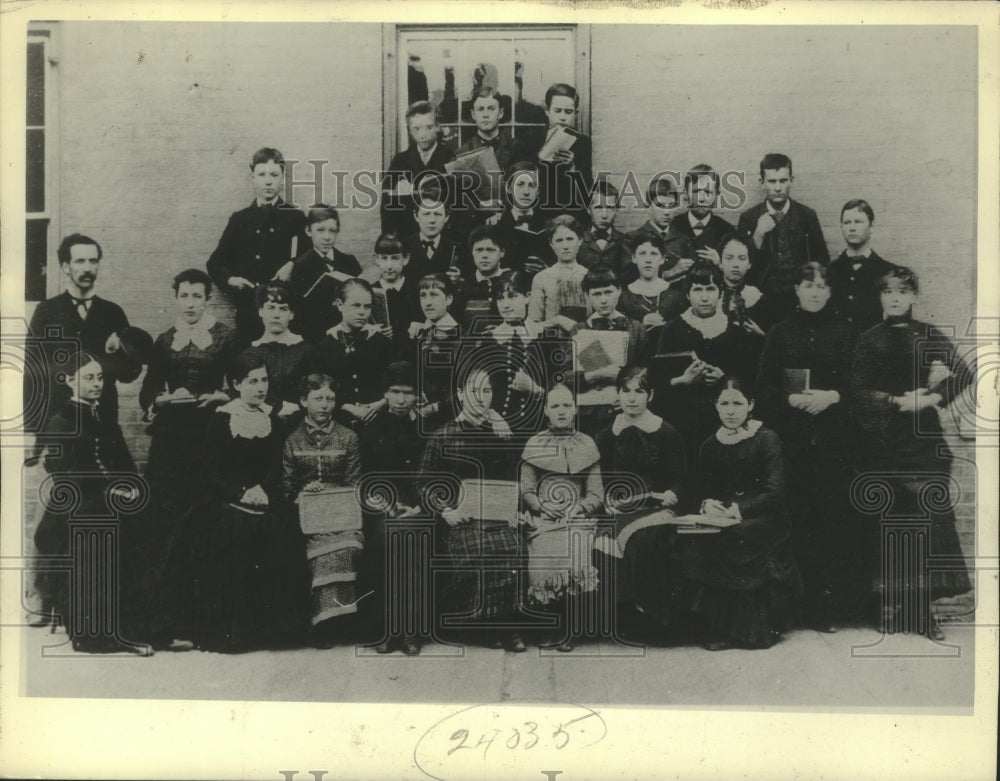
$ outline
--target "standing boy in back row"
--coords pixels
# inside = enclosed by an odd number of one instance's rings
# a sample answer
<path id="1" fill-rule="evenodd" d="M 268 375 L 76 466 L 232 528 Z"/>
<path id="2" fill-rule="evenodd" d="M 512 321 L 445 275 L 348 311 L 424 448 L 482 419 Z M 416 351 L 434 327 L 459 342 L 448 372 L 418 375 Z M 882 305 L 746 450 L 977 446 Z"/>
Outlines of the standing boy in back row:
<path id="1" fill-rule="evenodd" d="M 240 347 L 245 348 L 262 333 L 263 327 L 259 318 L 255 292 L 256 286 L 276 278 L 287 283 L 291 274 L 294 259 L 311 248 L 312 243 L 306 230 L 306 217 L 298 208 L 283 201 L 285 160 L 278 149 L 264 147 L 255 152 L 250 163 L 251 179 L 256 198 L 251 205 L 232 214 L 217 247 L 207 262 L 207 271 L 216 285 L 227 292 L 236 310 L 235 323 Z"/>
<path id="2" fill-rule="evenodd" d="M 760 288 L 768 302 L 768 311 L 760 314 L 763 328 L 790 315 L 797 308 L 794 290 L 797 280 L 797 270 L 801 264 L 813 261 L 827 265 L 830 259 L 816 211 L 791 199 L 790 192 L 794 179 L 791 160 L 784 154 L 770 153 L 765 155 L 760 164 L 760 184 L 766 199 L 741 214 L 738 225 L 738 231 L 751 238 L 753 255 L 748 281 Z"/>

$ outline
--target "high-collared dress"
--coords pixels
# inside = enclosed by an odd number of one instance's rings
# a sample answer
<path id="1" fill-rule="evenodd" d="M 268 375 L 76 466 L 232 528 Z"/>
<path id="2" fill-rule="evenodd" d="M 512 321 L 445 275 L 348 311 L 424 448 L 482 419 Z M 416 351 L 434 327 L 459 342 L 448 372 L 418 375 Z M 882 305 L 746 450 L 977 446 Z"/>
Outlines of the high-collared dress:
<path id="1" fill-rule="evenodd" d="M 342 409 L 345 404 L 369 404 L 382 398 L 382 375 L 393 357 L 393 348 L 388 338 L 381 333 L 378 326 L 367 325 L 355 331 L 342 323 L 330 329 L 317 346 L 317 368 L 332 377 L 336 383 L 337 421 L 352 428 L 357 420 Z"/>

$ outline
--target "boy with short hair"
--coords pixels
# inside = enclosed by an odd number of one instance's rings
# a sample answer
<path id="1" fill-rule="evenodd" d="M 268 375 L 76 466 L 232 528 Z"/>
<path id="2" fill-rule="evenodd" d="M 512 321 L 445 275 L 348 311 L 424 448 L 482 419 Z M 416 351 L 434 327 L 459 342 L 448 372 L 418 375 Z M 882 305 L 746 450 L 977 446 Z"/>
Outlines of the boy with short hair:
<path id="1" fill-rule="evenodd" d="M 629 259 L 625 243 L 626 235 L 617 230 L 614 226 L 620 204 L 620 191 L 604 178 L 595 183 L 588 206 L 590 226 L 583 236 L 577 259 L 580 264 L 589 269 L 601 265 L 606 265 L 612 268 L 620 278 Z"/>
<path id="2" fill-rule="evenodd" d="M 792 162 L 785 154 L 767 153 L 760 163 L 760 184 L 765 197 L 763 201 L 743 212 L 739 219 L 737 230 L 753 240 L 750 281 L 758 286 L 769 300 L 769 309 L 773 310 L 770 320 L 775 323 L 795 311 L 797 301 L 794 291 L 800 265 L 812 261 L 829 264 L 829 254 L 818 218 L 814 210 L 790 198 L 790 191 L 794 180 Z"/>
<path id="3" fill-rule="evenodd" d="M 409 342 L 407 335 L 409 326 L 419 315 L 416 284 L 405 276 L 405 270 L 409 260 L 409 255 L 395 234 L 381 234 L 374 245 L 374 261 L 381 275 L 372 286 L 373 300 L 373 321 L 384 328 L 386 334 L 392 342 L 395 355 L 400 356 Z M 388 311 L 388 320 L 384 315 Z"/>
<path id="4" fill-rule="evenodd" d="M 437 189 L 431 188 L 416 198 L 413 213 L 418 230 L 402 239 L 403 248 L 410 258 L 404 273 L 409 279 L 418 280 L 429 274 L 446 274 L 455 284 L 462 275 L 461 270 L 466 264 L 464 248 L 459 240 L 444 233 L 452 211 Z"/>
<path id="5" fill-rule="evenodd" d="M 413 231 L 412 215 L 407 207 L 415 180 L 426 170 L 446 174 L 445 165 L 453 160 L 455 155 L 452 149 L 440 141 L 440 130 L 437 120 L 435 107 L 429 101 L 417 101 L 409 106 L 405 114 L 405 120 L 410 141 L 408 148 L 395 154 L 383 178 L 382 225 L 383 232 L 395 232 L 399 235 L 405 235 Z"/>
<path id="6" fill-rule="evenodd" d="M 262 325 L 257 314 L 255 287 L 274 278 L 288 282 L 292 271 L 294 259 L 311 248 L 312 242 L 306 231 L 306 217 L 298 208 L 283 201 L 281 195 L 284 185 L 284 158 L 279 150 L 267 146 L 255 151 L 250 162 L 251 180 L 255 194 L 254 202 L 249 206 L 232 214 L 215 250 L 207 261 L 206 268 L 215 284 L 228 293 L 236 309 L 235 323 L 239 345 L 245 347 L 262 333 Z"/>
<path id="7" fill-rule="evenodd" d="M 687 235 L 693 242 L 698 259 L 718 264 L 720 244 L 721 240 L 733 231 L 733 225 L 712 212 L 717 202 L 720 190 L 720 176 L 708 164 L 699 164 L 692 167 L 686 174 L 684 180 L 685 199 L 687 203 L 687 210 L 674 216 L 671 222 L 671 228 L 679 234 Z"/>
<path id="8" fill-rule="evenodd" d="M 612 331 L 622 331 L 628 334 L 624 365 L 629 365 L 639 360 L 645 353 L 646 338 L 644 326 L 639 322 L 626 316 L 618 309 L 621 287 L 619 280 L 612 269 L 607 266 L 597 266 L 587 271 L 581 285 L 592 313 L 586 320 L 578 325 L 573 331 L 574 336 L 585 330 Z M 576 389 L 579 397 L 589 391 L 614 385 L 617 375 L 623 365 L 612 364 L 590 370 L 575 369 Z M 611 422 L 615 413 L 616 404 L 580 405 L 579 430 L 592 437 Z"/>
<path id="9" fill-rule="evenodd" d="M 492 87 L 484 86 L 473 90 L 471 97 L 471 114 L 478 131 L 459 147 L 458 154 L 474 151 L 487 146 L 492 147 L 501 171 L 506 171 L 511 164 L 524 158 L 524 153 L 519 143 L 512 139 L 506 128 L 500 127 L 500 123 L 506 119 L 501 103 L 499 92 Z"/>
<path id="10" fill-rule="evenodd" d="M 362 270 L 359 262 L 355 256 L 340 251 L 334 246 L 339 235 L 341 224 L 339 213 L 334 207 L 324 204 L 315 204 L 308 209 L 306 232 L 314 245 L 295 260 L 289 282 L 292 292 L 299 300 L 297 324 L 298 330 L 305 340 L 315 344 L 340 318 L 333 304 L 332 292 L 334 285 L 330 285 L 327 292 L 318 288 L 309 292 L 322 275 L 329 273 L 337 276 L 340 282 L 342 278 L 359 276 Z"/>
<path id="11" fill-rule="evenodd" d="M 644 238 L 659 237 L 664 244 L 665 260 L 661 275 L 667 282 L 681 281 L 695 261 L 696 253 L 693 240 L 686 235 L 679 232 L 671 226 L 672 215 L 678 206 L 679 198 L 676 185 L 667 175 L 652 179 L 646 193 L 649 218 L 642 226 L 628 234 L 628 241 L 633 246 L 638 246 Z M 634 265 L 626 265 L 623 270 L 622 283 L 627 285 L 639 276 Z"/>
<path id="12" fill-rule="evenodd" d="M 586 208 L 586 198 L 593 181 L 592 168 L 592 146 L 590 138 L 575 130 L 579 109 L 579 94 L 573 86 L 565 83 L 555 83 L 548 88 L 545 95 L 545 111 L 548 127 L 546 138 L 533 153 L 531 159 L 539 163 L 541 172 L 541 196 L 544 207 L 553 212 L 568 213 L 582 219 Z M 560 129 L 565 129 L 573 133 L 575 140 L 570 149 L 557 151 L 551 159 L 543 159 L 541 155 L 549 138 Z"/>
<path id="13" fill-rule="evenodd" d="M 503 212 L 490 218 L 486 223 L 496 226 L 506 251 L 507 265 L 514 270 L 523 271 L 532 276 L 548 266 L 554 261 L 546 232 L 546 227 L 550 214 L 539 206 L 539 168 L 534 162 L 520 161 L 513 165 L 506 179 L 504 192 L 506 203 Z"/>
<path id="14" fill-rule="evenodd" d="M 849 323 L 858 331 L 866 330 L 882 321 L 882 309 L 879 288 L 880 279 L 893 268 L 893 264 L 879 256 L 870 246 L 871 234 L 874 221 L 874 211 L 867 201 L 860 199 L 851 199 L 841 209 L 841 229 L 847 248 L 830 264 L 827 278 L 832 291 L 831 299 L 828 304 L 836 316 Z"/>

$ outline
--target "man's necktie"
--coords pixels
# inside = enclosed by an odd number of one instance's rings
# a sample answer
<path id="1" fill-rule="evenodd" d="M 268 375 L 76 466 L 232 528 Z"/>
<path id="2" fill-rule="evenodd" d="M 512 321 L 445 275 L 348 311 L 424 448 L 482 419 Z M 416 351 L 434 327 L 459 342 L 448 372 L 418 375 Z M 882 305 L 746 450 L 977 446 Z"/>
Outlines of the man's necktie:
<path id="1" fill-rule="evenodd" d="M 593 232 L 594 239 L 598 241 L 606 241 L 609 239 L 610 231 L 606 229 L 595 229 Z"/>
<path id="2" fill-rule="evenodd" d="M 785 216 L 784 212 L 779 212 L 773 213 L 772 217 L 776 225 L 780 225 L 783 220 Z"/>
<path id="3" fill-rule="evenodd" d="M 425 253 L 429 257 L 434 254 L 434 241 L 421 241 L 421 244 Z"/>
<path id="4" fill-rule="evenodd" d="M 524 213 L 517 214 L 514 221 L 515 227 L 528 224 L 530 222 L 531 214 L 530 212 L 522 212 Z"/>
<path id="5" fill-rule="evenodd" d="M 86 320 L 89 312 L 89 307 L 92 299 L 80 298 L 73 298 L 73 300 L 79 315 L 82 320 Z"/>

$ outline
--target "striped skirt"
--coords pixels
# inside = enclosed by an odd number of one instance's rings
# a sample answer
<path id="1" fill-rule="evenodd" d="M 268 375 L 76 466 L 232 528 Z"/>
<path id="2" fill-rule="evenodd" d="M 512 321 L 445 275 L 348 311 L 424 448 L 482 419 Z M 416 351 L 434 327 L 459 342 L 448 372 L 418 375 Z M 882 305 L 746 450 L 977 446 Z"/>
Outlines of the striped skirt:
<path id="1" fill-rule="evenodd" d="M 306 535 L 306 550 L 311 576 L 311 613 L 314 626 L 326 620 L 358 612 L 357 603 L 364 595 L 358 595 L 358 569 L 363 547 L 364 537 L 359 530 Z"/>

